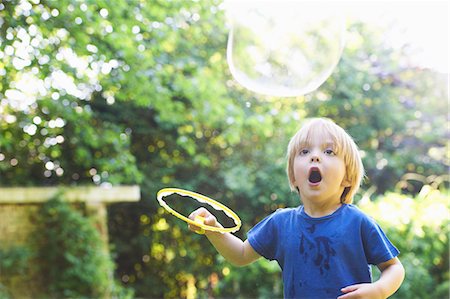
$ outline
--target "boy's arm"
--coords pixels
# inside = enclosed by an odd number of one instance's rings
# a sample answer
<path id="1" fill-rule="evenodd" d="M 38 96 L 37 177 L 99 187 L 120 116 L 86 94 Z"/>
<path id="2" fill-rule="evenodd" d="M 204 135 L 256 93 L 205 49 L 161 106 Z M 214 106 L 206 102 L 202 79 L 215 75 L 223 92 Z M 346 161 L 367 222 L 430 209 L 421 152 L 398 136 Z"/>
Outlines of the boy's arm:
<path id="1" fill-rule="evenodd" d="M 252 247 L 248 241 L 243 242 L 242 240 L 230 233 L 223 234 L 216 232 L 206 231 L 205 234 L 209 240 L 220 254 L 227 260 L 231 263 L 237 266 L 244 266 L 249 264 L 257 260 L 260 256 Z"/>
<path id="2" fill-rule="evenodd" d="M 248 241 L 243 242 L 242 240 L 230 233 L 223 233 L 209 231 L 205 231 L 205 234 L 208 239 L 220 254 L 228 261 L 237 266 L 244 266 L 253 262 L 261 257 L 252 247 Z M 202 216 L 206 225 L 221 227 L 223 227 L 210 212 L 204 208 L 200 208 L 192 213 L 189 218 L 193 219 L 197 216 Z M 189 225 L 190 230 L 197 231 L 199 228 L 193 225 Z"/>
<path id="3" fill-rule="evenodd" d="M 367 283 L 359 284 L 348 286 L 340 290 L 346 294 L 337 298 L 339 299 L 362 298 L 383 298 L 387 298 L 397 291 L 403 281 L 405 273 L 403 266 L 397 257 L 377 265 L 381 272 L 381 276 L 376 282 L 372 283 Z"/>

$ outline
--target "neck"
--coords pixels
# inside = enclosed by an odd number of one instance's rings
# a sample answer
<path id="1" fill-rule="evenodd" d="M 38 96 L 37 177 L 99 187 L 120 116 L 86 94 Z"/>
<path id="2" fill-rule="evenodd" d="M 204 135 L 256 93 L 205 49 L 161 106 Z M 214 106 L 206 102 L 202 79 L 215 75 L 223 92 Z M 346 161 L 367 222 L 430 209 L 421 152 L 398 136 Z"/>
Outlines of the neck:
<path id="1" fill-rule="evenodd" d="M 343 205 L 339 202 L 317 203 L 312 203 L 304 200 L 303 204 L 305 213 L 307 214 L 311 217 L 317 218 L 326 216 L 331 214 L 341 207 Z"/>

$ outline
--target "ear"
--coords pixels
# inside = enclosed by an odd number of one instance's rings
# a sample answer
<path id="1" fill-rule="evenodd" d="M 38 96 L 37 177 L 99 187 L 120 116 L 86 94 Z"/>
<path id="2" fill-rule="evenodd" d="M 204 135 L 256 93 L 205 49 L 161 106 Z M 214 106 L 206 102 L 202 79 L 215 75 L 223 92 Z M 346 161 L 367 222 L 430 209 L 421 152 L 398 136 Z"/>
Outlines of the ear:
<path id="1" fill-rule="evenodd" d="M 351 181 L 346 177 L 345 176 L 341 183 L 341 186 L 344 187 L 351 187 Z"/>

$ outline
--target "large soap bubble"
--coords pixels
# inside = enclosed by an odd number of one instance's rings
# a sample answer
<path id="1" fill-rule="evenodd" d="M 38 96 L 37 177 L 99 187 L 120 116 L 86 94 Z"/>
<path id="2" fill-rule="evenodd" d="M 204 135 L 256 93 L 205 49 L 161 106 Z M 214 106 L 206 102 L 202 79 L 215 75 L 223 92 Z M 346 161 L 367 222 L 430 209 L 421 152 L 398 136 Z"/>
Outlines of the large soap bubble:
<path id="1" fill-rule="evenodd" d="M 287 97 L 303 95 L 317 89 L 329 77 L 339 60 L 343 49 L 345 28 L 345 19 L 339 8 L 332 2 L 310 1 L 226 1 L 227 17 L 231 26 L 227 49 L 227 59 L 232 74 L 237 81 L 249 90 L 266 95 Z"/>

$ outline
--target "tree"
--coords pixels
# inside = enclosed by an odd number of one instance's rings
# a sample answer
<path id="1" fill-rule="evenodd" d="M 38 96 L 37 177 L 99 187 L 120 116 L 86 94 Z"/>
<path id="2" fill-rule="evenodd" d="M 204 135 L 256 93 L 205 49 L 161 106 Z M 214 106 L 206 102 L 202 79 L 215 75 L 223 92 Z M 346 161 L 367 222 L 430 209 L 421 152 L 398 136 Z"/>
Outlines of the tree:
<path id="1" fill-rule="evenodd" d="M 379 33 L 362 24 L 354 24 L 350 29 L 351 39 L 335 72 L 317 91 L 303 97 L 282 99 L 258 96 L 245 90 L 232 80 L 226 61 L 227 30 L 220 1 L 113 1 L 63 1 L 4 1 L 1 6 L 0 119 L 0 185 L 110 184 L 140 184 L 143 200 L 138 204 L 121 204 L 110 208 L 109 226 L 118 264 L 117 274 L 124 283 L 136 289 L 136 296 L 157 297 L 180 297 L 196 286 L 199 292 L 231 296 L 240 292 L 243 297 L 277 293 L 271 283 L 280 275 L 272 266 L 262 263 L 248 270 L 267 274 L 267 285 L 255 287 L 257 280 L 219 262 L 220 258 L 206 241 L 188 232 L 184 224 L 164 212 L 156 203 L 155 194 L 162 187 L 175 186 L 196 191 L 217 199 L 239 213 L 244 225 L 238 234 L 241 238 L 261 218 L 277 208 L 298 204 L 298 198 L 289 190 L 285 172 L 285 149 L 290 138 L 305 117 L 326 116 L 335 120 L 353 135 L 363 152 L 368 179 L 364 189 L 374 185 L 380 193 L 392 189 L 405 173 L 416 172 L 425 176 L 444 174 L 449 162 L 445 141 L 446 129 L 445 78 L 428 70 L 420 70 L 401 65 L 398 58 L 402 53 L 384 46 Z M 181 202 L 175 198 L 171 201 L 185 212 L 196 207 L 192 200 Z M 414 186 L 407 192 L 417 192 L 421 186 Z"/>

